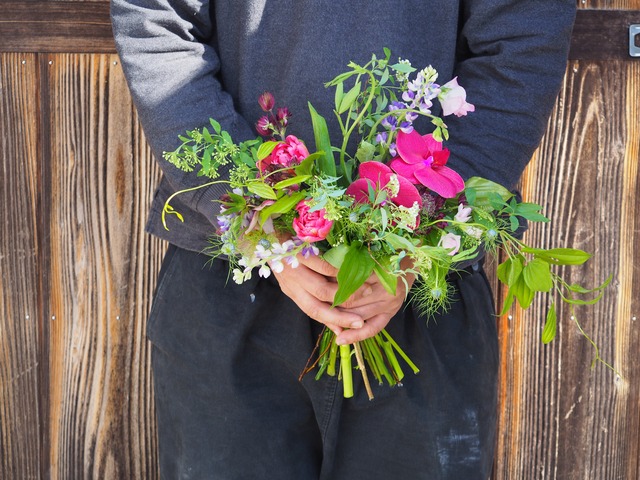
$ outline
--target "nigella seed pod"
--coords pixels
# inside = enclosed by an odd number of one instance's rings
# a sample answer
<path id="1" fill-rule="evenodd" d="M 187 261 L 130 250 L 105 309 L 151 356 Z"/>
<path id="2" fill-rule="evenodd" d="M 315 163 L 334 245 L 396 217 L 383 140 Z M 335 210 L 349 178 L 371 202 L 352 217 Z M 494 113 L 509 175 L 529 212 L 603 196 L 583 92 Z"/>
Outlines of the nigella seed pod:
<path id="1" fill-rule="evenodd" d="M 274 106 L 275 102 L 274 95 L 269 92 L 265 92 L 259 96 L 258 101 L 259 104 L 263 111 L 268 112 L 272 110 Z"/>

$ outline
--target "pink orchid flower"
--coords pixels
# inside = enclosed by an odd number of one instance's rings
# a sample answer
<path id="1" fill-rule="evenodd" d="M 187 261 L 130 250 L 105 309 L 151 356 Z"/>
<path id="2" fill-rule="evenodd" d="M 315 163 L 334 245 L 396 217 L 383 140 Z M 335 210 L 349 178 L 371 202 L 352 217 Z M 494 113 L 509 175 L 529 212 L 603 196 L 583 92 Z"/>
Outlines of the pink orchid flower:
<path id="1" fill-rule="evenodd" d="M 414 185 L 405 178 L 400 175 L 395 175 L 393 171 L 386 165 L 376 161 L 368 161 L 360 164 L 359 169 L 359 178 L 352 183 L 346 190 L 346 194 L 354 197 L 357 203 L 369 203 L 369 186 L 378 191 L 386 187 L 392 179 L 392 176 L 396 176 L 399 184 L 398 194 L 394 196 L 389 195 L 390 200 L 397 205 L 411 208 L 417 202 L 421 207 L 422 203 L 421 196 Z"/>
<path id="2" fill-rule="evenodd" d="M 442 147 L 442 143 L 435 140 L 431 134 L 422 136 L 414 130 L 411 134 L 398 131 L 396 145 L 398 156 L 390 161 L 390 166 L 394 171 L 414 184 L 421 184 L 445 198 L 452 198 L 464 189 L 464 181 L 458 173 L 445 166 L 449 156 L 449 150 Z"/>

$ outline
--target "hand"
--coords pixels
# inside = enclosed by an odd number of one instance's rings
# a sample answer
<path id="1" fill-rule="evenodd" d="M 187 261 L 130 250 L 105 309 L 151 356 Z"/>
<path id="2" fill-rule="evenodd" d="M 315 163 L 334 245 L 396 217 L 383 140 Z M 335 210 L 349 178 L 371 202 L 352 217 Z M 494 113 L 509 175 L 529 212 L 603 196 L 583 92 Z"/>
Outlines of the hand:
<path id="1" fill-rule="evenodd" d="M 338 288 L 335 278 L 337 270 L 326 261 L 318 257 L 312 256 L 308 258 L 298 255 L 299 266 L 295 268 L 286 265 L 282 272 L 274 274 L 284 294 L 293 300 L 303 312 L 313 319 L 324 324 L 333 331 L 336 335 L 340 335 L 344 329 L 357 330 L 365 325 L 363 317 L 356 311 L 350 311 L 348 308 L 365 305 L 364 299 L 373 294 L 373 287 L 368 284 L 364 285 L 356 292 L 340 307 L 331 307 L 333 300 Z"/>
<path id="2" fill-rule="evenodd" d="M 414 275 L 408 274 L 405 278 L 407 285 L 401 280 L 398 281 L 395 295 L 391 295 L 384 287 L 375 273 L 364 284 L 372 289 L 372 293 L 366 296 L 361 296 L 357 298 L 350 298 L 348 302 L 342 305 L 346 312 L 358 314 L 365 322 L 363 328 L 345 330 L 337 336 L 336 342 L 340 345 L 345 344 L 351 344 L 374 336 L 384 329 L 391 319 L 403 305 L 407 292 L 411 287 L 415 279 Z"/>

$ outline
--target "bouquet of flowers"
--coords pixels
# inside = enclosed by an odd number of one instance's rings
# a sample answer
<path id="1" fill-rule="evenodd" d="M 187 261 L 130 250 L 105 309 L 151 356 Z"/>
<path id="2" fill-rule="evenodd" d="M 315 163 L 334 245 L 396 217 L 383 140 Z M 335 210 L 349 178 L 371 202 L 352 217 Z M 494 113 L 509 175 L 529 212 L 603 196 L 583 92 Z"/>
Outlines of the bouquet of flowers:
<path id="1" fill-rule="evenodd" d="M 256 272 L 263 278 L 288 266 L 296 268 L 299 256 L 320 255 L 338 269 L 334 307 L 343 303 L 374 274 L 392 295 L 409 274 L 416 278 L 409 298 L 425 316 L 446 308 L 451 296 L 449 274 L 487 251 L 505 254 L 497 272 L 499 280 L 509 288 L 503 313 L 516 301 L 523 308 L 529 308 L 536 293 L 554 291 L 561 300 L 573 305 L 597 302 L 609 280 L 593 289 L 566 283 L 551 267 L 582 264 L 591 257 L 584 251 L 567 248 L 540 249 L 527 246 L 514 236 L 522 218 L 531 221 L 547 222 L 538 204 L 520 202 L 505 187 L 477 176 L 466 181 L 447 165 L 449 150 L 442 145 L 450 136 L 443 118 L 433 113 L 433 101 L 439 101 L 443 115 L 463 116 L 475 110 L 456 78 L 440 86 L 437 72 L 430 66 L 417 71 L 407 59 L 393 63 L 388 48 L 381 59 L 374 55 L 366 65 L 350 63 L 347 70 L 325 85 L 335 89 L 335 113 L 342 135 L 335 144 L 329 136 L 326 120 L 309 104 L 316 151 L 300 139 L 286 133 L 291 114 L 286 107 L 275 108 L 275 97 L 266 91 L 257 101 L 266 114 L 255 123 L 260 138 L 236 144 L 213 118 L 210 127 L 187 132 L 178 150 L 165 153 L 165 159 L 179 168 L 210 179 L 196 189 L 222 182 L 229 187 L 220 200 L 221 207 L 209 254 L 228 257 L 234 282 L 243 283 Z M 318 359 L 308 370 L 318 367 L 318 375 L 341 375 L 345 397 L 352 396 L 352 356 L 356 361 L 371 399 L 368 371 L 379 383 L 400 384 L 404 375 L 398 356 L 417 374 L 418 369 L 386 331 L 353 345 L 336 345 L 334 332 L 325 328 L 317 344 Z M 548 344 L 556 335 L 556 312 L 551 302 L 541 340 Z M 430 134 L 414 130 L 413 121 L 425 116 L 433 125 Z M 181 215 L 169 205 L 173 196 L 166 202 L 163 214 Z M 582 301 L 576 294 L 592 294 L 596 297 Z M 222 167 L 230 173 L 227 179 L 219 178 Z M 347 149 L 354 141 L 358 145 L 353 153 Z"/>

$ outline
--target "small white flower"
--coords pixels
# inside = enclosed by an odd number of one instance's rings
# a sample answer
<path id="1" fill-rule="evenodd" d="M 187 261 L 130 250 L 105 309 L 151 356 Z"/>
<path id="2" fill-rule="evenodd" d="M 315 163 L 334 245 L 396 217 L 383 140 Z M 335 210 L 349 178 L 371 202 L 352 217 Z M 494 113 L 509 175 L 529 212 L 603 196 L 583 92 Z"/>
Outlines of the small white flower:
<path id="1" fill-rule="evenodd" d="M 390 198 L 394 198 L 398 195 L 400 188 L 400 183 L 396 174 L 392 174 L 389 178 L 389 180 L 385 188 L 388 192 Z"/>
<path id="2" fill-rule="evenodd" d="M 287 256 L 289 257 L 285 257 L 285 262 L 286 260 L 287 264 L 293 268 L 297 268 L 299 265 L 299 261 L 296 256 Z"/>
<path id="3" fill-rule="evenodd" d="M 243 282 L 244 277 L 243 273 L 240 269 L 236 268 L 234 269 L 233 270 L 233 278 L 234 282 L 238 284 L 242 284 Z"/>
<path id="4" fill-rule="evenodd" d="M 260 267 L 260 268 L 258 272 L 259 276 L 263 278 L 267 278 L 270 276 L 271 272 L 271 271 L 268 265 L 264 264 Z"/>
<path id="5" fill-rule="evenodd" d="M 467 222 L 471 217 L 471 211 L 472 211 L 471 207 L 466 207 L 461 203 L 458 207 L 458 211 L 456 215 L 454 216 L 454 220 L 455 220 L 462 223 Z"/>
<path id="6" fill-rule="evenodd" d="M 261 244 L 257 244 L 255 248 L 254 254 L 256 258 L 263 260 L 269 258 L 272 254 L 271 250 L 267 249 L 262 245 Z"/>
<path id="7" fill-rule="evenodd" d="M 468 226 L 464 228 L 465 233 L 470 236 L 474 238 L 479 240 L 482 236 L 483 233 L 481 229 L 478 228 L 473 226 Z"/>
<path id="8" fill-rule="evenodd" d="M 459 251 L 461 243 L 461 237 L 452 233 L 447 233 L 441 237 L 440 241 L 438 245 L 450 251 L 448 254 L 452 256 L 456 254 Z"/>
<path id="9" fill-rule="evenodd" d="M 277 259 L 272 261 L 270 266 L 272 271 L 276 273 L 280 273 L 284 270 L 284 266 L 281 260 Z"/>

